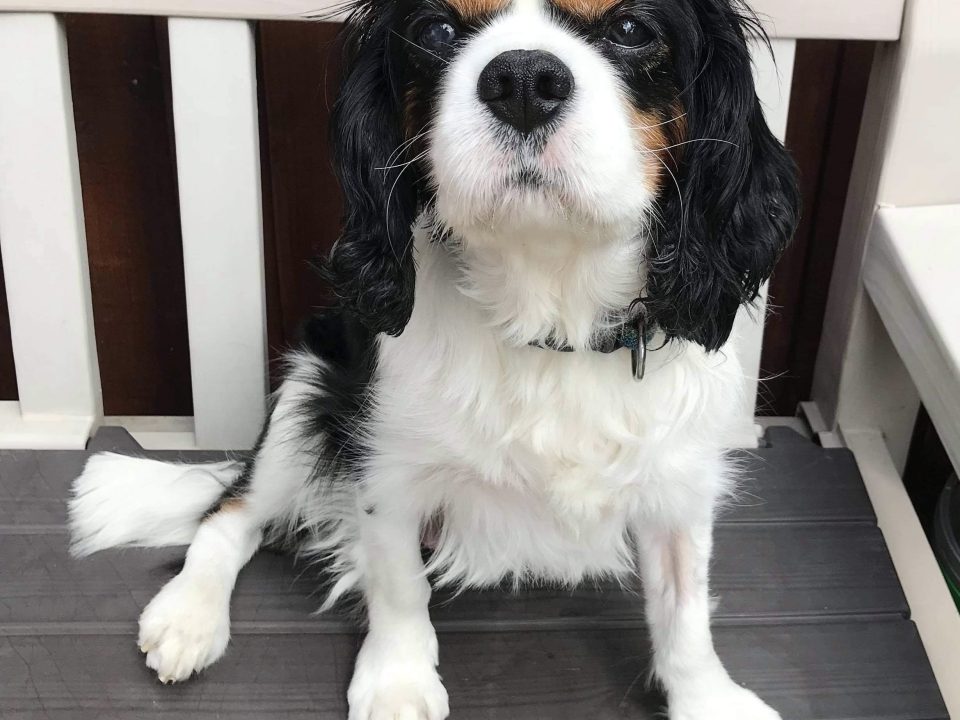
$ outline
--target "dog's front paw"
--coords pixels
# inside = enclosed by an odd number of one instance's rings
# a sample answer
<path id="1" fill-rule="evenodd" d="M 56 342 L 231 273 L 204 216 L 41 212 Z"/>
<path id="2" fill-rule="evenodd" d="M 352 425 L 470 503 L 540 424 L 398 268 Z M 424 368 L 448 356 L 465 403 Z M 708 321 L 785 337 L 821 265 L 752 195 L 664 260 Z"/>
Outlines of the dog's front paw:
<path id="1" fill-rule="evenodd" d="M 436 670 L 437 654 L 435 634 L 430 629 L 411 642 L 400 641 L 396 638 L 367 637 L 358 656 L 354 673 L 348 692 L 349 720 L 443 720 L 449 716 L 448 695 Z"/>
<path id="2" fill-rule="evenodd" d="M 141 614 L 138 644 L 142 652 L 146 654 L 146 665 L 156 672 L 163 683 L 182 681 L 218 660 L 225 652 L 229 639 L 229 593 L 213 578 L 196 578 L 184 572 L 174 578 L 163 587 Z"/>
<path id="3" fill-rule="evenodd" d="M 782 720 L 780 715 L 749 690 L 738 685 L 727 676 L 697 684 L 680 692 L 670 694 L 669 720 Z"/>

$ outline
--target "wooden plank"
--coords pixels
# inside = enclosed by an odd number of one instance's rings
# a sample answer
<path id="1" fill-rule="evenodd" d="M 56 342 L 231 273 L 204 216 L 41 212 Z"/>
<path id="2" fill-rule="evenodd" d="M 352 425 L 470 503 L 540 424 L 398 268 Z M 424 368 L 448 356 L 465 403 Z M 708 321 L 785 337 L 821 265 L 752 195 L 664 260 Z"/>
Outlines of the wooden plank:
<path id="1" fill-rule="evenodd" d="M 254 31 L 246 21 L 174 19 L 169 20 L 169 34 L 178 171 L 196 439 L 199 448 L 251 448 L 263 419 L 267 387 L 266 314 Z"/>
<path id="2" fill-rule="evenodd" d="M 192 415 L 184 281 L 172 120 L 168 115 L 169 59 L 165 51 L 166 23 L 147 17 L 73 15 L 65 19 L 67 33 L 94 310 L 104 409 L 106 415 Z"/>
<path id="3" fill-rule="evenodd" d="M 767 432 L 774 445 L 742 454 L 740 490 L 721 514 L 721 524 L 788 522 L 874 522 L 874 515 L 851 453 L 843 449 L 824 450 L 790 431 L 771 430 Z M 62 526 L 65 519 L 64 499 L 72 480 L 81 472 L 88 453 L 76 451 L 24 451 L 0 452 L 0 526 L 17 524 Z M 133 447 L 116 429 L 103 429 L 91 442 L 91 449 L 130 452 Z M 170 452 L 143 452 L 147 456 L 192 462 L 223 459 L 222 453 Z"/>
<path id="4" fill-rule="evenodd" d="M 904 613 L 906 609 L 849 451 L 821 449 L 790 431 L 769 431 L 773 446 L 744 456 L 746 481 L 738 499 L 725 513 L 718 532 L 714 584 L 721 601 L 718 615 L 728 621 L 789 616 Z M 81 470 L 87 454 L 78 452 L 0 452 L 0 534 L 6 537 L 0 548 L 0 577 L 19 579 L 0 590 L 1 623 L 28 623 L 46 619 L 114 623 L 131 621 L 171 572 L 170 568 L 182 557 L 182 549 L 107 552 L 77 563 L 67 558 L 64 499 L 70 480 Z M 580 624 L 639 620 L 639 603 L 629 594 L 609 591 L 601 598 L 588 588 L 576 592 L 531 590 L 506 600 L 492 593 L 480 594 L 448 608 L 438 599 L 437 618 L 455 628 L 470 620 L 495 619 L 522 623 L 537 619 L 549 625 L 563 618 L 578 618 Z M 307 617 L 318 604 L 316 572 L 296 570 L 288 560 L 263 554 L 242 574 L 235 601 L 234 617 L 239 623 L 294 622 L 308 626 L 315 622 Z M 97 449 L 137 450 L 127 434 L 118 428 L 104 428 L 93 441 Z M 221 453 L 164 453 L 148 455 L 197 461 L 221 459 Z M 495 606 L 500 609 L 489 617 L 484 614 Z"/>
<path id="5" fill-rule="evenodd" d="M 884 364 L 882 354 L 891 359 L 922 399 L 955 469 L 960 466 L 960 415 L 956 401 L 960 394 L 960 336 L 958 320 L 956 269 L 960 260 L 957 238 L 960 228 L 960 204 L 909 208 L 883 207 L 876 212 L 866 244 L 862 281 L 882 324 L 877 341 L 856 350 L 866 356 L 848 369 L 847 383 L 855 384 L 855 393 L 874 402 L 856 401 L 856 396 L 846 399 L 849 418 L 840 420 L 842 431 L 864 466 L 864 473 L 895 563 L 915 612 L 934 670 L 944 688 L 947 704 L 954 716 L 960 715 L 960 686 L 954 681 L 960 671 L 956 650 L 960 642 L 960 622 L 934 556 L 912 508 L 896 466 L 892 464 L 886 450 L 890 443 L 887 434 L 869 428 L 885 410 L 871 395 L 877 386 L 861 376 Z M 886 192 L 913 193 L 904 179 L 888 178 Z M 941 33 L 930 29 L 939 19 L 929 15 L 917 20 L 934 38 Z M 901 118 L 899 132 L 903 133 L 914 118 Z M 898 143 L 914 146 L 917 141 L 901 136 Z M 928 63 L 923 53 L 913 60 L 922 67 Z M 888 372 L 877 379 L 889 382 L 892 374 Z M 954 188 L 937 188 L 940 193 L 956 192 Z M 881 185 L 880 199 L 887 197 Z"/>
<path id="6" fill-rule="evenodd" d="M 712 586 L 719 603 L 714 615 L 719 623 L 772 622 L 787 618 L 813 620 L 824 617 L 906 615 L 908 610 L 879 531 L 871 525 L 786 525 L 728 526 L 718 529 Z M 38 627 L 45 623 L 130 624 L 183 558 L 183 549 L 108 551 L 80 561 L 68 557 L 66 535 L 23 525 L 21 534 L 8 527 L 0 547 L 0 630 L 12 626 Z M 451 601 L 448 593 L 439 593 L 434 602 L 434 619 L 442 629 L 492 630 L 564 627 L 575 628 L 642 624 L 643 608 L 637 595 L 607 583 L 600 589 L 587 584 L 575 590 L 546 588 L 468 593 Z M 342 628 L 343 616 L 310 617 L 322 601 L 321 575 L 317 568 L 295 566 L 290 558 L 262 552 L 242 574 L 233 601 L 232 615 L 235 633 L 274 623 L 294 623 L 309 632 L 313 626 Z"/>
<path id="7" fill-rule="evenodd" d="M 804 0 L 803 4 L 792 0 L 751 0 L 750 4 L 763 20 L 769 32 L 777 37 L 792 38 L 832 38 L 894 40 L 899 37 L 905 0 L 845 0 L 839 3 L 831 0 Z M 176 16 L 293 20 L 328 16 L 343 6 L 336 0 L 150 0 L 146 2 L 127 0 L 0 0 L 0 11 L 31 11 L 90 12 Z"/>
<path id="8" fill-rule="evenodd" d="M 343 718 L 345 691 L 358 641 L 354 635 L 236 634 L 225 657 L 196 680 L 175 686 L 162 686 L 144 666 L 133 642 L 124 637 L 51 634 L 0 637 L 0 700 L 7 719 L 89 720 L 107 716 L 119 720 L 174 716 L 191 720 L 221 718 Z M 946 720 L 946 714 L 912 624 L 906 621 L 871 623 L 842 623 L 819 626 L 741 627 L 719 628 L 715 634 L 718 649 L 736 679 L 752 687 L 790 720 Z M 450 634 L 441 637 L 441 669 L 457 720 L 544 720 L 620 719 L 653 720 L 662 708 L 664 699 L 646 688 L 648 644 L 641 631 Z"/>
<path id="9" fill-rule="evenodd" d="M 844 0 L 839 2 L 832 0 L 748 0 L 749 4 L 763 20 L 765 26 L 772 37 L 894 41 L 900 37 L 905 5 L 904 1 Z"/>
<path id="10" fill-rule="evenodd" d="M 357 641 L 350 635 L 316 636 L 307 639 L 289 635 L 267 636 L 234 636 L 230 652 L 199 681 L 163 687 L 145 666 L 132 639 L 115 636 L 56 635 L 52 636 L 0 637 L 0 702 L 5 720 L 146 720 L 150 718 L 176 718 L 180 720 L 220 720 L 224 718 L 262 719 L 277 716 L 287 720 L 340 720 L 346 717 L 346 685 Z"/>
<path id="11" fill-rule="evenodd" d="M 960 47 L 952 30 L 960 20 L 960 4 L 954 2 L 932 3 L 907 3 L 902 42 L 879 50 L 871 79 L 824 324 L 824 336 L 831 340 L 822 344 L 817 363 L 813 396 L 829 426 L 843 425 L 848 429 L 882 431 L 898 470 L 902 471 L 919 402 L 915 386 L 869 304 L 864 301 L 862 268 L 877 208 L 960 204 L 960 145 L 940 143 L 940 135 L 952 131 L 951 119 L 960 113 L 960 95 L 940 91 L 953 81 L 960 58 Z"/>
<path id="12" fill-rule="evenodd" d="M 100 415 L 100 393 L 75 136 L 65 37 L 62 25 L 54 15 L 0 15 L 0 239 L 19 393 L 18 417 L 10 412 L 0 420 L 0 447 L 83 447 L 94 419 Z"/>
<path id="13" fill-rule="evenodd" d="M 960 642 L 960 617 L 950 590 L 944 580 L 938 561 L 914 512 L 902 480 L 886 447 L 886 440 L 878 430 L 860 430 L 840 425 L 844 438 L 855 453 L 872 503 L 876 509 L 879 526 L 886 539 L 892 560 L 899 576 L 921 639 L 926 649 L 933 672 L 939 683 L 952 718 L 960 717 L 960 657 L 957 652 Z"/>
<path id="14" fill-rule="evenodd" d="M 845 449 L 824 449 L 803 438 L 792 430 L 781 428 L 769 428 L 766 435 L 770 447 L 734 454 L 741 459 L 739 489 L 720 514 L 720 523 L 741 523 L 846 521 L 875 522 L 875 517 L 852 453 Z"/>
<path id="15" fill-rule="evenodd" d="M 960 303 L 958 299 L 957 270 L 960 266 L 960 204 L 919 208 L 881 208 L 877 213 L 864 261 L 864 284 L 900 357 L 906 366 L 934 423 L 955 468 L 960 468 L 960 363 Z"/>

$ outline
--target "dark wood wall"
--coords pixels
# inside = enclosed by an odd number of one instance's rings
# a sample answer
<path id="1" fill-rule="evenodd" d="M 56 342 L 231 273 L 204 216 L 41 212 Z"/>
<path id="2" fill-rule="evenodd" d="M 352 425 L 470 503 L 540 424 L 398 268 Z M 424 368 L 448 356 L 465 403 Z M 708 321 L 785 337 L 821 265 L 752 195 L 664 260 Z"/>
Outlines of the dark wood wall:
<path id="1" fill-rule="evenodd" d="M 192 408 L 168 58 L 165 22 L 152 17 L 70 16 L 67 28 L 97 341 L 107 414 L 190 415 Z M 327 142 L 327 120 L 339 77 L 339 54 L 335 24 L 260 23 L 257 36 L 260 102 L 268 330 L 272 358 L 294 339 L 298 321 L 311 307 L 328 302 L 326 291 L 308 265 L 313 254 L 329 248 L 336 235 L 341 201 L 331 170 Z M 808 397 L 829 278 L 873 45 L 865 43 L 806 41 L 799 43 L 787 141 L 800 164 L 806 210 L 801 231 L 773 279 L 771 290 L 778 308 L 769 321 L 762 366 L 768 379 L 762 391 L 762 409 L 775 414 L 793 414 L 797 402 Z M 16 399 L 5 298 L 0 296 L 0 399 Z"/>
<path id="2" fill-rule="evenodd" d="M 166 24 L 151 17 L 70 16 L 66 24 L 96 333 L 105 408 L 109 414 L 191 415 L 192 411 L 184 283 L 172 117 Z"/>
<path id="3" fill-rule="evenodd" d="M 273 22 L 258 25 L 258 43 L 261 132 L 267 286 L 268 330 L 272 360 L 295 339 L 299 322 L 311 308 L 329 302 L 328 292 L 310 265 L 311 257 L 330 248 L 337 237 L 342 209 L 340 192 L 332 171 L 328 143 L 330 109 L 339 84 L 340 48 L 337 39 L 338 25 Z"/>
<path id="4" fill-rule="evenodd" d="M 763 379 L 758 406 L 766 414 L 793 416 L 799 402 L 809 399 L 830 280 L 875 46 L 873 43 L 818 40 L 798 42 L 786 143 L 799 165 L 804 209 L 797 234 L 777 268 L 770 283 L 771 313 L 767 323 L 761 365 Z"/>

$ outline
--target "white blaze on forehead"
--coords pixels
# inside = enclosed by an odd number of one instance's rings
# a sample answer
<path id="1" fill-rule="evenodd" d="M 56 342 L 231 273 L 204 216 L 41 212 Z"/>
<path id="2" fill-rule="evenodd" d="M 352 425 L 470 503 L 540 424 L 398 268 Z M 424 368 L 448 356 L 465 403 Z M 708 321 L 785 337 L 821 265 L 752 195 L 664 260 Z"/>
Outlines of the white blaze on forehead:
<path id="1" fill-rule="evenodd" d="M 543 5 L 542 0 L 513 0 L 510 6 L 511 13 L 521 15 L 541 14 L 543 10 Z"/>

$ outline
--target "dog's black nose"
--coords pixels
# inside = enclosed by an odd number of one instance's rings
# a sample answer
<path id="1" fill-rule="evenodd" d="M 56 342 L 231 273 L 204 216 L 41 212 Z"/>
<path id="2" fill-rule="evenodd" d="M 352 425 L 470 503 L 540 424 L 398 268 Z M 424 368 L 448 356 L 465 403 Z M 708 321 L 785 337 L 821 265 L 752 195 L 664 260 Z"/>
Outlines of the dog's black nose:
<path id="1" fill-rule="evenodd" d="M 498 118 L 522 132 L 527 133 L 556 116 L 561 106 L 571 95 L 574 85 L 573 77 L 568 67 L 556 56 L 548 52 L 536 50 L 511 50 L 496 56 L 481 72 L 478 84 L 478 95 Z"/>

